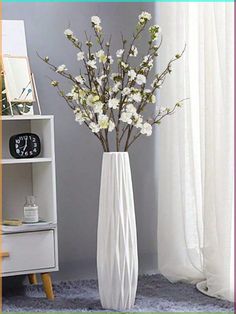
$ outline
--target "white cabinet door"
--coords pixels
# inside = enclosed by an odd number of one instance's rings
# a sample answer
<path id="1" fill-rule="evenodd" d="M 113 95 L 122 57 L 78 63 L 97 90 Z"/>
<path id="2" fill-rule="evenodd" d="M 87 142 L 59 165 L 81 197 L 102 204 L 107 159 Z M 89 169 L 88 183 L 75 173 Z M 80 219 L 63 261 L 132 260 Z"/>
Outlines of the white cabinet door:
<path id="1" fill-rule="evenodd" d="M 37 270 L 51 268 L 55 267 L 55 259 L 54 236 L 54 230 L 48 230 L 46 231 L 28 232 L 24 233 L 12 234 L 7 234 L 2 236 L 2 251 L 9 253 L 9 257 L 2 257 L 2 271 L 3 275 L 12 272 L 21 272 Z"/>

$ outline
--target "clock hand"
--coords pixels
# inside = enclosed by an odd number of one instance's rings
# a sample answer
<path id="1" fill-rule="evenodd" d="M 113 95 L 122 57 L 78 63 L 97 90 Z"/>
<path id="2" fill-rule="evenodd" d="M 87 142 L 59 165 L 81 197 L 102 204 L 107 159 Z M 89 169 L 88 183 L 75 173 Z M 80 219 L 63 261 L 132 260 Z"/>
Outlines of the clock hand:
<path id="1" fill-rule="evenodd" d="M 27 139 L 26 137 L 26 143 L 24 147 L 23 152 L 24 152 L 27 146 L 28 137 Z"/>

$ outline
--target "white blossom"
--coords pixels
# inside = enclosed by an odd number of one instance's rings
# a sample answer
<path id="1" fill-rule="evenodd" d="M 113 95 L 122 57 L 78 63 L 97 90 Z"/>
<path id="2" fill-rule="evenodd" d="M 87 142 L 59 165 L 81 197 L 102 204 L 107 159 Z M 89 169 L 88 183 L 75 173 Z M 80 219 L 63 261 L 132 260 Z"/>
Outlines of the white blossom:
<path id="1" fill-rule="evenodd" d="M 152 133 L 152 127 L 150 123 L 146 122 L 142 125 L 142 127 L 140 133 L 145 135 L 150 136 Z"/>
<path id="2" fill-rule="evenodd" d="M 70 92 L 66 94 L 66 96 L 67 98 L 72 100 L 73 98 L 73 94 Z"/>
<path id="3" fill-rule="evenodd" d="M 132 124 L 132 113 L 123 111 L 121 114 L 121 116 L 119 120 L 120 120 L 125 123 Z"/>
<path id="4" fill-rule="evenodd" d="M 95 69 L 97 69 L 96 62 L 96 60 L 89 60 L 88 62 L 87 60 L 87 65 L 92 68 Z"/>
<path id="5" fill-rule="evenodd" d="M 85 120 L 83 115 L 81 111 L 79 110 L 75 110 L 75 120 L 77 123 L 78 121 L 81 126 Z"/>
<path id="6" fill-rule="evenodd" d="M 146 12 L 142 12 L 139 16 L 139 20 L 141 24 L 142 23 L 146 21 L 151 20 L 152 17 L 150 13 Z"/>
<path id="7" fill-rule="evenodd" d="M 121 82 L 117 82 L 116 85 L 115 83 L 112 89 L 113 92 L 115 93 L 119 91 L 119 87 L 121 86 Z"/>
<path id="8" fill-rule="evenodd" d="M 132 113 L 132 114 L 136 113 L 136 109 L 137 110 L 134 105 L 130 103 L 131 104 L 127 104 L 126 108 L 126 112 Z"/>
<path id="9" fill-rule="evenodd" d="M 102 31 L 102 27 L 99 25 L 94 25 L 94 28 L 98 33 Z"/>
<path id="10" fill-rule="evenodd" d="M 99 50 L 96 54 L 96 55 L 98 58 L 100 63 L 105 63 L 107 61 L 107 57 L 104 51 L 105 50 Z"/>
<path id="11" fill-rule="evenodd" d="M 75 79 L 79 84 L 83 84 L 85 81 L 85 79 L 80 75 L 79 75 L 75 77 Z"/>
<path id="12" fill-rule="evenodd" d="M 84 59 L 84 52 L 78 52 L 77 55 L 77 60 L 80 61 Z"/>
<path id="13" fill-rule="evenodd" d="M 150 89 L 144 89 L 144 93 L 148 94 L 152 92 L 151 91 Z"/>
<path id="14" fill-rule="evenodd" d="M 119 105 L 119 99 L 115 98 L 110 98 L 112 99 L 109 99 L 108 103 L 108 107 L 113 109 L 117 109 Z"/>
<path id="15" fill-rule="evenodd" d="M 158 33 L 162 31 L 161 30 L 160 26 L 156 24 L 156 25 L 151 26 L 149 29 L 149 31 L 151 36 L 151 40 L 153 41 L 157 39 L 158 37 Z"/>
<path id="16" fill-rule="evenodd" d="M 152 88 L 155 88 L 158 82 L 158 81 L 157 77 L 156 79 L 154 79 L 151 85 Z"/>
<path id="17" fill-rule="evenodd" d="M 89 106 L 93 106 L 94 100 L 94 96 L 91 94 L 89 94 L 86 100 L 87 105 Z"/>
<path id="18" fill-rule="evenodd" d="M 137 47 L 136 47 L 133 45 L 132 44 L 130 55 L 134 57 L 136 57 L 138 55 L 138 51 Z"/>
<path id="19" fill-rule="evenodd" d="M 119 73 L 112 73 L 110 77 L 111 79 L 115 81 L 116 80 L 122 77 L 120 75 Z"/>
<path id="20" fill-rule="evenodd" d="M 94 113 L 102 114 L 101 113 L 103 112 L 103 108 L 104 104 L 100 101 L 98 101 L 94 103 L 93 109 Z"/>
<path id="21" fill-rule="evenodd" d="M 74 91 L 73 91 L 72 95 L 73 93 L 73 100 L 77 101 L 78 103 L 79 99 L 79 95 L 78 92 Z"/>
<path id="22" fill-rule="evenodd" d="M 148 63 L 148 67 L 151 68 L 153 67 L 153 59 L 150 59 Z"/>
<path id="23" fill-rule="evenodd" d="M 59 66 L 58 65 L 56 72 L 61 73 L 68 70 L 66 67 L 67 66 L 63 64 Z"/>
<path id="24" fill-rule="evenodd" d="M 143 59 L 142 63 L 140 64 L 143 66 L 146 68 L 146 67 L 151 69 L 153 66 L 153 60 L 150 55 L 146 55 Z"/>
<path id="25" fill-rule="evenodd" d="M 112 57 L 113 56 L 109 56 L 107 57 L 109 64 L 113 64 L 114 62 L 114 61 Z"/>
<path id="26" fill-rule="evenodd" d="M 142 128 L 143 118 L 140 114 L 135 113 L 133 116 L 134 118 L 134 124 L 136 128 Z"/>
<path id="27" fill-rule="evenodd" d="M 158 82 L 158 79 L 156 79 L 152 82 L 151 86 L 152 88 L 156 88 L 161 89 L 162 87 L 161 83 L 162 85 L 162 82 Z"/>
<path id="28" fill-rule="evenodd" d="M 96 80 L 100 86 L 102 85 L 102 81 L 108 76 L 106 75 L 101 75 L 100 77 L 96 78 Z"/>
<path id="29" fill-rule="evenodd" d="M 132 100 L 136 102 L 140 102 L 142 99 L 142 97 L 140 93 L 138 93 L 140 92 L 136 93 L 130 96 Z"/>
<path id="30" fill-rule="evenodd" d="M 121 121 L 125 123 L 131 124 L 132 122 L 132 113 L 123 111 L 121 114 L 120 118 L 120 122 Z"/>
<path id="31" fill-rule="evenodd" d="M 136 77 L 136 73 L 133 69 L 128 71 L 128 75 L 131 81 L 133 81 Z"/>
<path id="32" fill-rule="evenodd" d="M 125 87 L 122 92 L 122 95 L 125 96 L 130 94 L 131 92 L 131 91 L 129 87 Z"/>
<path id="33" fill-rule="evenodd" d="M 124 52 L 124 49 L 120 49 L 116 51 L 116 54 L 117 58 L 121 58 Z"/>
<path id="34" fill-rule="evenodd" d="M 85 100 L 86 99 L 86 95 L 87 95 L 85 91 L 81 89 L 79 91 L 79 96 L 81 100 Z"/>
<path id="35" fill-rule="evenodd" d="M 147 63 L 150 57 L 150 55 L 146 55 L 146 57 L 145 55 L 142 62 L 144 63 Z"/>
<path id="36" fill-rule="evenodd" d="M 101 19 L 97 16 L 92 16 L 91 18 L 91 22 L 95 25 L 100 25 L 101 21 Z"/>
<path id="37" fill-rule="evenodd" d="M 140 74 L 138 74 L 136 78 L 136 82 L 138 85 L 142 85 L 146 83 L 146 77 L 144 75 Z"/>
<path id="38" fill-rule="evenodd" d="M 111 120 L 110 119 L 109 124 L 108 131 L 111 132 L 113 131 L 115 127 L 115 123 Z"/>
<path id="39" fill-rule="evenodd" d="M 154 103 L 152 104 L 156 103 L 156 97 L 157 96 L 153 95 L 151 97 L 151 103 Z"/>
<path id="40" fill-rule="evenodd" d="M 101 129 L 107 129 L 109 125 L 109 119 L 107 115 L 101 114 L 98 116 L 98 124 Z"/>
<path id="41" fill-rule="evenodd" d="M 93 133 L 98 133 L 100 130 L 99 125 L 94 122 L 91 122 L 89 125 L 89 127 Z"/>
<path id="42" fill-rule="evenodd" d="M 160 25 L 157 24 L 154 26 L 158 28 L 158 31 L 159 33 L 162 32 L 162 27 L 161 29 Z"/>
<path id="43" fill-rule="evenodd" d="M 69 29 L 67 29 L 64 31 L 64 35 L 69 37 L 73 36 L 73 31 Z"/>
<path id="44" fill-rule="evenodd" d="M 121 63 L 121 67 L 124 69 L 128 68 L 129 65 L 126 63 L 122 61 Z"/>

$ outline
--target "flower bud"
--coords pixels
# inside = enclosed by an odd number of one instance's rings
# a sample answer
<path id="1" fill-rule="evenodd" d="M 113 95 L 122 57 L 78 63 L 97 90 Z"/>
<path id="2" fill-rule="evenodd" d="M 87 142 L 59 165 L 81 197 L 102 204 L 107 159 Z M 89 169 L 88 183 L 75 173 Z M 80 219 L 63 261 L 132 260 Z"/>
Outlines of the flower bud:
<path id="1" fill-rule="evenodd" d="M 59 82 L 54 80 L 52 82 L 51 80 L 51 85 L 55 87 L 59 85 Z"/>

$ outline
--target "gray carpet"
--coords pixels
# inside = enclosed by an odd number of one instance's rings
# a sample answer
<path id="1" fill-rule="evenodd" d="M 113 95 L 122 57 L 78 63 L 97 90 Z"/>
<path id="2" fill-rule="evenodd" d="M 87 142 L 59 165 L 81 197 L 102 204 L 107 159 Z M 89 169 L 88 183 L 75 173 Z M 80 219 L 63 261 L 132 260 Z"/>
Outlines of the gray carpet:
<path id="1" fill-rule="evenodd" d="M 54 302 L 46 300 L 41 285 L 35 286 L 24 286 L 19 289 L 11 289 L 3 292 L 3 312 L 25 312 L 29 311 L 34 312 L 55 312 L 59 311 L 74 312 L 85 312 L 102 311 L 99 299 L 97 281 L 93 280 L 76 281 L 60 282 L 54 284 L 54 289 L 56 297 Z M 183 283 L 170 284 L 162 275 L 154 275 L 150 276 L 141 276 L 139 279 L 137 295 L 135 307 L 131 310 L 134 312 L 163 312 L 167 311 L 172 312 L 229 312 L 234 310 L 233 303 L 209 297 L 204 295 L 197 291 L 194 285 Z"/>

